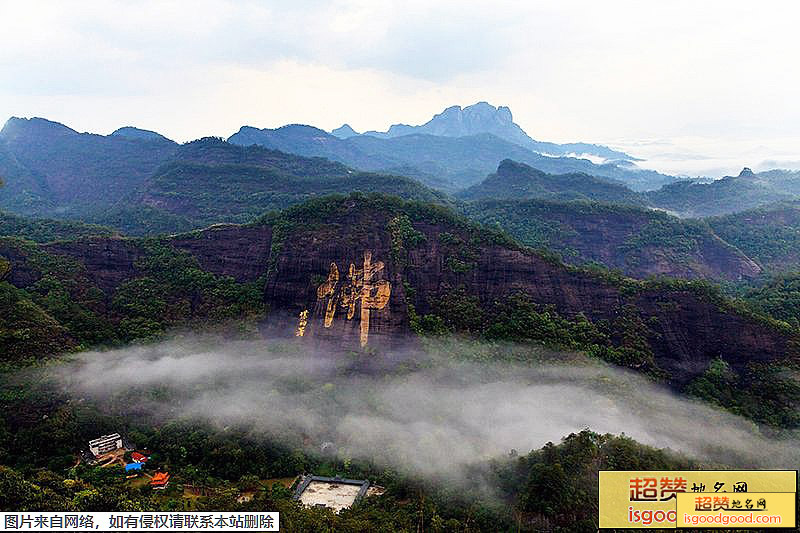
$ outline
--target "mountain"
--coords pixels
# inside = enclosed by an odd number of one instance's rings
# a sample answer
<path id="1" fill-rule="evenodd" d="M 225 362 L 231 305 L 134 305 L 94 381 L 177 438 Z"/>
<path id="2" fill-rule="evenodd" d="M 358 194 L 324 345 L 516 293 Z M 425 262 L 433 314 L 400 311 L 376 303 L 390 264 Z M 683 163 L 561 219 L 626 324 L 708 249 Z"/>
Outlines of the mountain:
<path id="1" fill-rule="evenodd" d="M 417 179 L 430 186 L 449 191 L 454 191 L 477 183 L 494 170 L 501 161 L 509 159 L 526 163 L 550 173 L 581 172 L 617 180 L 639 190 L 658 187 L 665 183 L 671 183 L 674 178 L 628 165 L 616 164 L 595 164 L 586 159 L 545 156 L 489 133 L 460 137 L 450 137 L 416 133 L 390 138 L 381 138 L 369 135 L 359 135 L 341 138 L 309 126 L 292 125 L 274 129 L 258 129 L 245 126 L 227 140 L 233 144 L 246 146 L 253 144 L 305 156 L 324 157 L 359 169 L 400 174 Z"/>
<path id="2" fill-rule="evenodd" d="M 244 226 L 226 225 L 188 234 L 152 239 L 95 238 L 41 245 L 0 238 L 0 254 L 10 266 L 5 279 L 26 293 L 79 342 L 146 337 L 170 327 L 202 320 L 269 314 L 260 326 L 269 336 L 303 337 L 307 342 L 331 341 L 344 349 L 405 345 L 411 332 L 451 332 L 586 351 L 610 362 L 643 372 L 684 391 L 697 386 L 720 358 L 730 370 L 725 389 L 708 389 L 709 399 L 758 419 L 767 415 L 779 423 L 796 424 L 796 398 L 787 403 L 773 391 L 785 381 L 779 370 L 798 361 L 797 333 L 786 324 L 755 315 L 706 285 L 683 281 L 639 281 L 564 265 L 551 257 L 526 249 L 500 233 L 483 229 L 443 207 L 378 195 L 355 194 L 314 199 Z"/>
<path id="3" fill-rule="evenodd" d="M 555 157 L 545 156 L 488 133 L 464 137 L 449 137 L 415 134 L 387 139 L 382 139 L 366 135 L 351 137 L 347 141 L 363 153 L 375 158 L 394 161 L 395 166 L 404 165 L 415 170 L 410 175 L 435 187 L 424 179 L 426 175 L 443 177 L 450 181 L 452 190 L 473 185 L 495 170 L 500 162 L 506 159 L 522 162 L 549 173 L 582 172 L 619 181 L 636 190 L 659 187 L 663 184 L 672 182 L 674 178 L 637 168 L 612 164 L 595 164 L 588 160 L 571 157 Z"/>
<path id="4" fill-rule="evenodd" d="M 379 170 L 389 168 L 394 165 L 394 161 L 373 157 L 365 154 L 351 144 L 320 129 L 304 125 L 288 125 L 275 129 L 259 129 L 248 126 L 244 126 L 227 140 L 232 144 L 243 146 L 256 145 L 288 153 L 311 157 L 322 157 L 335 161 L 363 170 Z"/>
<path id="5" fill-rule="evenodd" d="M 79 217 L 88 210 L 108 206 L 138 186 L 175 152 L 178 145 L 162 137 L 145 139 L 123 135 L 105 136 L 78 132 L 58 123 L 39 118 L 26 119 L 10 118 L 0 132 L 0 176 L 4 176 L 5 186 L 0 191 L 0 207 L 25 215 L 69 217 Z"/>
<path id="6" fill-rule="evenodd" d="M 628 276 L 639 278 L 664 275 L 678 278 L 732 280 L 753 278 L 761 272 L 761 268 L 737 248 L 719 238 L 704 221 L 678 219 L 665 213 L 644 208 L 583 201 L 559 202 L 540 200 L 494 200 L 490 199 L 467 204 L 464 210 L 469 217 L 484 224 L 498 226 L 528 246 L 556 251 L 564 261 L 573 264 L 595 263 L 619 270 Z"/>
<path id="7" fill-rule="evenodd" d="M 170 141 L 166 137 L 156 132 L 150 131 L 128 126 L 119 128 L 110 134 L 112 136 L 117 136 L 132 139 L 156 141 Z"/>
<path id="8" fill-rule="evenodd" d="M 19 215 L 75 219 L 109 226 L 133 235 L 186 231 L 218 222 L 244 222 L 273 209 L 280 209 L 314 196 L 336 192 L 384 192 L 431 202 L 447 202 L 446 197 L 407 177 L 358 171 L 327 159 L 303 157 L 257 146 L 238 146 L 213 137 L 179 145 L 155 133 L 133 128 L 122 128 L 108 136 L 79 133 L 64 125 L 42 119 L 10 119 L 0 133 L 0 173 L 6 185 L 0 189 L 0 206 Z M 327 133 L 303 126 L 281 128 L 274 138 L 276 147 L 318 133 L 338 141 Z"/>
<path id="9" fill-rule="evenodd" d="M 707 219 L 708 223 L 716 233 L 755 260 L 766 270 L 774 272 L 800 271 L 800 200 L 793 200 L 736 213 Z"/>
<path id="10" fill-rule="evenodd" d="M 505 160 L 500 163 L 495 173 L 490 175 L 482 182 L 460 192 L 457 196 L 464 200 L 476 200 L 489 198 L 500 199 L 515 199 L 589 200 L 632 205 L 644 205 L 645 201 L 640 194 L 636 193 L 619 183 L 581 173 L 561 174 L 549 174 L 525 164 L 509 160 Z"/>
<path id="11" fill-rule="evenodd" d="M 479 102 L 463 108 L 457 105 L 449 107 L 424 124 L 417 126 L 398 124 L 392 125 L 387 132 L 368 131 L 363 134 L 381 138 L 392 138 L 412 134 L 424 134 L 448 137 L 464 137 L 487 133 L 545 155 L 592 155 L 608 159 L 633 160 L 630 155 L 602 146 L 584 143 L 559 144 L 537 141 L 528 136 L 520 126 L 513 122 L 511 110 L 504 106 L 495 107 L 487 102 Z"/>
<path id="12" fill-rule="evenodd" d="M 728 176 L 708 183 L 691 180 L 681 181 L 665 185 L 659 190 L 646 192 L 646 196 L 653 205 L 684 217 L 700 217 L 722 215 L 742 211 L 770 203 L 793 199 L 800 195 L 800 171 L 773 170 L 759 173 L 752 172 L 749 168 L 745 168 L 738 176 Z"/>
<path id="13" fill-rule="evenodd" d="M 345 124 L 331 131 L 331 135 L 339 138 L 344 139 L 358 135 L 358 134 L 349 124 Z"/>
<path id="14" fill-rule="evenodd" d="M 188 224 L 178 224 L 173 230 L 190 229 L 221 222 L 246 222 L 268 211 L 280 209 L 316 196 L 342 192 L 382 192 L 422 201 L 447 203 L 446 196 L 406 177 L 387 175 L 352 170 L 344 165 L 319 158 L 305 158 L 256 146 L 237 146 L 216 138 L 206 138 L 180 146 L 171 161 L 164 164 L 135 192 L 128 196 L 121 204 L 156 210 L 170 222 L 183 219 Z M 114 225 L 131 234 L 140 234 L 139 222 L 136 218 L 131 226 Z M 119 218 L 117 210 L 103 215 L 99 220 L 107 224 Z M 148 228 L 150 233 L 157 228 Z"/>

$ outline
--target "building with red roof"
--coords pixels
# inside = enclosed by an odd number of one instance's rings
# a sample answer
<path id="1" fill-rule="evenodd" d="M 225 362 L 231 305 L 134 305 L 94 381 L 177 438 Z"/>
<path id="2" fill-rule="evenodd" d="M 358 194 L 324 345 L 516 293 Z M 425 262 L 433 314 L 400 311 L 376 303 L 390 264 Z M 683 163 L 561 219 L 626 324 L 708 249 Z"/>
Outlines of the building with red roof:
<path id="1" fill-rule="evenodd" d="M 156 472 L 150 482 L 151 487 L 155 490 L 156 489 L 166 489 L 169 483 L 170 475 L 169 473 L 160 472 Z"/>
<path id="2" fill-rule="evenodd" d="M 143 463 L 147 462 L 148 458 L 148 457 L 138 452 L 132 452 L 131 456 L 131 460 L 136 463 Z"/>

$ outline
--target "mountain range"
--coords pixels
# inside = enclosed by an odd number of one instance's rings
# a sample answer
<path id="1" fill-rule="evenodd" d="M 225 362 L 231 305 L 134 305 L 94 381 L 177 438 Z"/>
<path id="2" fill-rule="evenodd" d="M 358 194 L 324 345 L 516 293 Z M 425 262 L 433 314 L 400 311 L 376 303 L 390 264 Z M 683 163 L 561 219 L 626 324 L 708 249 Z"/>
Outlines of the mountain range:
<path id="1" fill-rule="evenodd" d="M 224 318 L 268 308 L 270 335 L 280 337 L 305 336 L 311 343 L 332 341 L 345 348 L 401 345 L 412 331 L 432 333 L 451 332 L 554 345 L 589 351 L 598 357 L 657 378 L 680 391 L 693 385 L 722 354 L 732 370 L 740 396 L 729 397 L 723 389 L 708 393 L 723 405 L 734 406 L 744 398 L 761 398 L 765 393 L 759 384 L 772 371 L 798 358 L 797 335 L 786 324 L 755 315 L 702 284 L 668 280 L 636 281 L 604 273 L 567 266 L 550 256 L 524 248 L 501 233 L 477 225 L 444 208 L 392 196 L 353 194 L 313 199 L 245 225 L 219 225 L 198 232 L 151 239 L 96 237 L 38 245 L 16 238 L 0 238 L 5 280 L 24 292 L 13 293 L 15 300 L 33 298 L 29 305 L 7 308 L 6 320 L 29 328 L 29 334 L 6 337 L 5 357 L 24 357 L 38 349 L 51 349 L 47 339 L 62 339 L 65 344 L 130 339 L 201 319 Z M 360 315 L 346 312 L 358 270 L 368 269 L 371 299 L 352 301 L 363 309 Z M 775 409 L 787 409 L 768 396 L 762 399 Z M 44 334 L 32 335 L 42 326 Z"/>
<path id="2" fill-rule="evenodd" d="M 449 107 L 424 124 L 417 126 L 402 124 L 392 125 L 386 132 L 368 131 L 362 134 L 380 138 L 391 138 L 414 134 L 423 134 L 448 137 L 466 137 L 487 133 L 544 155 L 557 156 L 573 156 L 590 155 L 609 160 L 632 161 L 636 159 L 625 153 L 613 150 L 605 146 L 585 143 L 558 144 L 533 140 L 518 124 L 514 123 L 511 110 L 504 106 L 495 107 L 487 102 L 479 102 L 463 108 L 457 105 Z M 336 136 L 344 139 L 360 135 L 346 124 L 330 132 Z"/>
<path id="3" fill-rule="evenodd" d="M 578 265 L 595 264 L 620 271 L 625 275 L 640 279 L 655 276 L 668 276 L 676 278 L 739 281 L 757 278 L 763 271 L 759 260 L 750 257 L 751 249 L 769 242 L 766 234 L 747 240 L 741 227 L 725 228 L 723 239 L 717 232 L 723 225 L 699 220 L 680 219 L 664 212 L 631 205 L 617 205 L 592 201 L 510 200 L 489 198 L 466 204 L 463 209 L 471 219 L 503 229 L 526 245 L 555 252 L 565 262 Z M 763 262 L 764 268 L 776 269 L 776 262 Z M 792 263 L 792 258 L 785 258 L 783 266 Z M 800 264 L 795 255 L 792 264 Z"/>
<path id="4" fill-rule="evenodd" d="M 508 107 L 496 108 L 485 101 L 462 109 L 458 106 L 450 107 L 422 126 L 394 125 L 386 133 L 368 132 L 359 135 L 347 124 L 329 133 L 309 126 L 290 125 L 274 129 L 261 129 L 245 126 L 227 140 L 234 144 L 248 145 L 254 144 L 306 156 L 322 156 L 360 169 L 404 174 L 437 188 L 452 191 L 475 184 L 505 159 L 520 161 L 550 173 L 582 172 L 617 180 L 636 190 L 650 190 L 675 181 L 673 177 L 638 168 L 634 158 L 603 146 L 579 143 L 561 145 L 532 140 L 512 119 Z M 595 163 L 581 155 L 599 158 L 604 162 Z"/>
<path id="5" fill-rule="evenodd" d="M 272 209 L 280 209 L 310 197 L 337 192 L 388 192 L 409 198 L 447 203 L 445 195 L 405 176 L 377 174 L 356 170 L 326 159 L 304 157 L 255 146 L 237 146 L 216 138 L 204 138 L 181 146 L 155 133 L 126 127 L 106 136 L 78 132 L 55 122 L 35 119 L 10 119 L 0 133 L 0 176 L 4 177 L 5 186 L 0 189 L 0 207 L 21 215 L 40 217 L 74 219 L 108 225 L 129 234 L 185 231 L 218 222 L 243 222 Z"/>
<path id="6" fill-rule="evenodd" d="M 776 202 L 790 200 L 800 195 L 800 171 L 780 170 L 779 169 L 756 173 L 745 167 L 738 176 L 727 176 L 710 182 L 693 180 L 684 180 L 665 185 L 661 189 L 644 193 L 649 203 L 655 207 L 661 208 L 684 217 L 713 216 L 737 212 Z"/>
<path id="7" fill-rule="evenodd" d="M 134 236 L 187 231 L 218 223 L 245 223 L 271 210 L 278 210 L 330 193 L 379 192 L 460 209 L 474 219 L 498 226 L 529 246 L 550 248 L 571 263 L 597 262 L 635 277 L 662 274 L 681 277 L 736 280 L 755 278 L 762 272 L 783 272 L 798 263 L 793 244 L 778 247 L 769 235 L 780 231 L 783 243 L 793 243 L 796 225 L 780 226 L 792 212 L 781 206 L 783 216 L 741 214 L 757 223 L 744 224 L 737 215 L 703 222 L 685 221 L 650 210 L 654 208 L 685 217 L 737 212 L 800 195 L 798 172 L 774 171 L 755 174 L 746 169 L 739 175 L 708 183 L 685 181 L 669 184 L 656 191 L 636 192 L 614 179 L 582 172 L 584 160 L 541 156 L 489 133 L 465 137 L 450 137 L 416 133 L 389 138 L 361 135 L 344 140 L 308 126 L 288 126 L 267 132 L 244 128 L 228 142 L 218 138 L 206 138 L 180 145 L 155 132 L 129 127 L 121 128 L 106 136 L 79 132 L 44 119 L 10 119 L 0 133 L 0 173 L 6 185 L 0 189 L 0 207 L 7 210 L 3 234 L 18 234 L 40 241 L 119 231 Z M 459 159 L 487 167 L 506 149 L 519 160 L 504 159 L 477 183 L 450 195 L 402 174 L 361 170 L 335 161 L 331 154 L 347 152 L 364 167 L 416 164 L 457 154 Z M 548 164 L 558 168 L 578 163 L 578 171 L 547 173 Z M 269 139 L 270 149 L 248 141 L 247 134 Z M 70 219 L 75 222 L 22 220 L 13 216 Z M 321 153 L 329 158 L 298 156 L 290 150 Z M 426 169 L 433 175 L 440 175 L 435 166 Z M 524 163 L 538 160 L 540 169 Z M 598 203 L 609 207 L 582 207 Z"/>

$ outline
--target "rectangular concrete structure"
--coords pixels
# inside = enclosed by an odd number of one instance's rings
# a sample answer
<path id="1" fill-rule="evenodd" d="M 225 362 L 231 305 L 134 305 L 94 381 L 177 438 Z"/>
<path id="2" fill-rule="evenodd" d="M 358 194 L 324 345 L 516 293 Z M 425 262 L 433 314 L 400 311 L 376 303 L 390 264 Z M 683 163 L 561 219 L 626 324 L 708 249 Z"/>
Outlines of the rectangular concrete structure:
<path id="1" fill-rule="evenodd" d="M 363 498 L 366 494 L 370 484 L 368 480 L 356 480 L 337 477 L 305 476 L 297 488 L 293 498 L 310 507 L 321 506 L 330 508 L 337 512 L 350 507 Z"/>
<path id="2" fill-rule="evenodd" d="M 96 457 L 123 447 L 123 442 L 122 437 L 117 433 L 105 435 L 89 441 L 89 448 L 92 454 Z"/>

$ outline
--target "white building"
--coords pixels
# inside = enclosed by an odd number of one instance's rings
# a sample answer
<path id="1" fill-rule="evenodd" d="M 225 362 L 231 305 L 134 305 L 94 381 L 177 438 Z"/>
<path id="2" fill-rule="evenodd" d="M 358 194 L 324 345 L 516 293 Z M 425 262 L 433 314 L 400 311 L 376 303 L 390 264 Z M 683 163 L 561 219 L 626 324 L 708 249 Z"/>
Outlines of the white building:
<path id="1" fill-rule="evenodd" d="M 109 452 L 119 449 L 123 447 L 122 437 L 117 433 L 105 435 L 93 440 L 89 441 L 89 448 L 92 454 L 96 457 Z"/>

